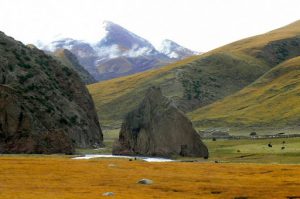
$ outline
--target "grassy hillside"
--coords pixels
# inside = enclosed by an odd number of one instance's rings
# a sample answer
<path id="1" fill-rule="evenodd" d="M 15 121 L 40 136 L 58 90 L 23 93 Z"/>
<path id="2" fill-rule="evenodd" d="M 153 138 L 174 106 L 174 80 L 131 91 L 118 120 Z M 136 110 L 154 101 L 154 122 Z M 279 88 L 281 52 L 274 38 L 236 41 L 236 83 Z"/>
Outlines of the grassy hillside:
<path id="1" fill-rule="evenodd" d="M 253 127 L 266 126 L 280 127 L 287 126 L 298 126 L 300 122 L 300 57 L 298 57 L 288 60 L 277 66 L 271 70 L 252 84 L 237 93 L 222 100 L 214 103 L 206 107 L 197 110 L 189 114 L 193 121 L 199 126 L 255 126 Z"/>
<path id="2" fill-rule="evenodd" d="M 293 38 L 299 36 L 300 32 L 300 20 L 298 20 L 288 25 L 271 31 L 264 34 L 259 35 L 251 37 L 231 43 L 216 49 L 210 52 L 211 53 L 222 52 L 226 51 L 233 52 L 245 52 L 250 54 L 251 55 L 255 55 L 259 51 L 269 45 L 274 44 L 275 44 L 275 41 L 284 41 L 288 39 L 289 38 Z"/>
<path id="3" fill-rule="evenodd" d="M 180 62 L 158 69 L 91 85 L 88 87 L 95 101 L 101 120 L 104 125 L 114 126 L 119 123 L 124 115 L 135 107 L 141 100 L 146 89 L 151 85 L 160 85 L 164 94 L 174 99 L 182 110 L 188 112 L 212 103 L 238 91 L 253 82 L 276 65 L 286 60 L 300 55 L 300 20 L 285 27 L 257 36 L 249 38 L 232 43 L 199 56 L 196 56 Z"/>
<path id="4" fill-rule="evenodd" d="M 108 126 L 112 127 L 116 126 L 120 126 L 121 121 L 124 114 L 134 109 L 137 104 L 143 99 L 146 89 L 151 85 L 161 85 L 165 93 L 169 96 L 173 96 L 178 94 L 182 90 L 182 86 L 175 77 L 170 71 L 174 70 L 175 68 L 179 68 L 192 61 L 198 59 L 198 57 L 191 57 L 187 59 L 156 70 L 152 70 L 128 76 L 110 80 L 94 84 L 88 85 L 88 89 L 92 96 L 94 100 L 96 108 L 99 113 L 100 121 L 103 126 Z"/>

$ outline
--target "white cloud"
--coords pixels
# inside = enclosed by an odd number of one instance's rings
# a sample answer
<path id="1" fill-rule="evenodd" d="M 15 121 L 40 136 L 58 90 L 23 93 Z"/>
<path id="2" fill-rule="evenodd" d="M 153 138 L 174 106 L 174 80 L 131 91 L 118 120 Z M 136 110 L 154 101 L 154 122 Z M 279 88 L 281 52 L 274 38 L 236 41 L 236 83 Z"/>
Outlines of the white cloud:
<path id="1" fill-rule="evenodd" d="M 0 30 L 26 43 L 32 43 L 39 40 L 45 43 L 49 43 L 57 34 L 61 37 L 71 37 L 92 42 L 98 41 L 104 34 L 101 30 L 102 21 L 107 20 L 117 23 L 145 38 L 156 45 L 160 44 L 161 40 L 168 38 L 177 42 L 182 45 L 195 50 L 203 52 L 242 38 L 268 31 L 300 19 L 300 14 L 299 10 L 300 4 L 300 0 L 0 0 Z"/>

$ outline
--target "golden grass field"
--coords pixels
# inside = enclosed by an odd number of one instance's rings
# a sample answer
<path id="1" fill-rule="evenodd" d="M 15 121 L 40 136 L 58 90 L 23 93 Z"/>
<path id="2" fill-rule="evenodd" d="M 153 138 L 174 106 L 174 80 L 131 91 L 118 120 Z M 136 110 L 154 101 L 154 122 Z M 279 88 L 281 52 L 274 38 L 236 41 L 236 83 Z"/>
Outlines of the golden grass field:
<path id="1" fill-rule="evenodd" d="M 223 51 L 232 52 L 246 52 L 251 54 L 256 50 L 263 47 L 264 46 L 270 42 L 287 38 L 290 38 L 300 34 L 300 20 L 299 20 L 292 23 L 277 29 L 271 31 L 260 35 L 254 36 L 237 41 L 218 48 L 209 52 L 210 53 L 214 53 Z"/>
<path id="2" fill-rule="evenodd" d="M 300 57 L 298 57 L 288 60 L 279 65 L 271 70 L 259 79 L 249 86 L 234 94 L 205 107 L 201 108 L 189 113 L 190 118 L 194 121 L 204 123 L 220 125 L 236 124 L 243 125 L 268 125 L 287 126 L 290 124 L 298 124 L 300 113 L 300 83 L 299 79 L 300 75 Z"/>
<path id="3" fill-rule="evenodd" d="M 86 199 L 104 198 L 109 196 L 101 196 L 105 192 L 113 192 L 116 194 L 112 198 L 135 198 L 139 199 L 144 198 L 220 198 L 285 198 L 300 197 L 300 165 L 288 165 L 224 163 L 223 164 L 192 162 L 150 163 L 139 161 L 133 161 L 114 159 L 74 160 L 64 156 L 2 156 L 0 159 L 0 199 L 75 199 L 79 198 Z M 155 182 L 151 185 L 141 185 L 136 182 L 142 178 L 148 178 Z"/>

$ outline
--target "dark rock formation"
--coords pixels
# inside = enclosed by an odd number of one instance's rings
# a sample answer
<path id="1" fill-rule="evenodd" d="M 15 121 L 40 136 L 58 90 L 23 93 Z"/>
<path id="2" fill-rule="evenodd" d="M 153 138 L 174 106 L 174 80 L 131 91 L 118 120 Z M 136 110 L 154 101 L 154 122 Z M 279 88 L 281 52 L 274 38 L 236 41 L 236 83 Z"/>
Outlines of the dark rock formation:
<path id="1" fill-rule="evenodd" d="M 199 135 L 197 133 L 189 120 L 176 106 L 172 101 L 162 95 L 160 88 L 153 87 L 148 90 L 143 101 L 138 108 L 127 115 L 120 131 L 119 139 L 115 144 L 113 150 L 113 154 L 130 155 L 162 156 L 166 156 L 166 157 L 174 155 L 189 156 L 194 156 L 208 158 L 208 149 L 202 142 Z"/>
<path id="2" fill-rule="evenodd" d="M 83 66 L 80 65 L 78 60 L 76 56 L 70 51 L 66 49 L 58 49 L 54 52 L 50 54 L 54 56 L 54 58 L 55 58 L 62 62 L 63 65 L 68 67 L 76 72 L 84 83 L 87 84 L 97 83 L 93 76 L 86 71 Z"/>
<path id="3" fill-rule="evenodd" d="M 75 147 L 89 147 L 102 145 L 102 134 L 93 102 L 85 86 L 75 72 L 64 66 L 43 52 L 31 46 L 26 46 L 1 32 L 0 33 L 0 153 L 65 153 L 69 154 L 73 152 Z"/>

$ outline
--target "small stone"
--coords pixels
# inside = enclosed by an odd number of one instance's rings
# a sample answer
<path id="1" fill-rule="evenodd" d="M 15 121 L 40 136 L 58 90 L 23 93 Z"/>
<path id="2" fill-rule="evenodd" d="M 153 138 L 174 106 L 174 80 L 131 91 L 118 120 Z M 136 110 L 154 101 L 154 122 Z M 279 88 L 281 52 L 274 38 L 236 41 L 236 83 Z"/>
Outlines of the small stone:
<path id="1" fill-rule="evenodd" d="M 142 179 L 137 182 L 139 184 L 148 185 L 153 184 L 153 181 L 149 179 Z"/>
<path id="2" fill-rule="evenodd" d="M 112 192 L 106 192 L 101 195 L 103 196 L 114 196 L 114 193 Z"/>
<path id="3" fill-rule="evenodd" d="M 116 165 L 114 164 L 108 164 L 108 167 L 116 167 Z"/>
<path id="4" fill-rule="evenodd" d="M 219 194 L 223 192 L 220 191 L 211 191 L 212 194 Z"/>

